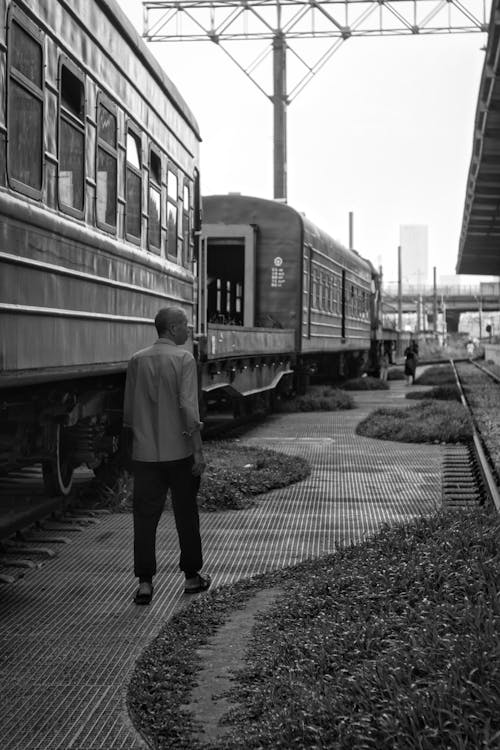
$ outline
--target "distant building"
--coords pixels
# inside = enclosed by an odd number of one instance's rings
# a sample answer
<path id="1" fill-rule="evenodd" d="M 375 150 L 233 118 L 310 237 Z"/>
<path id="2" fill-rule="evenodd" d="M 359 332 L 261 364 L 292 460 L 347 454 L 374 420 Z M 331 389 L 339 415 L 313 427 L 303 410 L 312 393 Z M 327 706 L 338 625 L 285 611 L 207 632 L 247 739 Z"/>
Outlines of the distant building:
<path id="1" fill-rule="evenodd" d="M 400 230 L 401 262 L 402 270 L 402 280 L 403 286 L 423 287 L 428 281 L 428 227 L 425 225 L 401 225 Z"/>

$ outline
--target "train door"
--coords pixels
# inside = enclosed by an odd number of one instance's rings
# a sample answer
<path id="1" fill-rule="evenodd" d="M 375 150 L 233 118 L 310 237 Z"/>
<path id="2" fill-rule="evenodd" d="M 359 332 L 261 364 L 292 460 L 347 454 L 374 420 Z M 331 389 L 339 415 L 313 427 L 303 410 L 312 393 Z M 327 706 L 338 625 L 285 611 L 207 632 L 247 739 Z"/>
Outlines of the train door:
<path id="1" fill-rule="evenodd" d="M 205 247 L 206 259 L 206 306 L 208 323 L 215 323 L 250 327 L 254 326 L 255 308 L 255 239 L 253 227 L 246 225 L 204 225 L 202 233 L 202 241 Z"/>

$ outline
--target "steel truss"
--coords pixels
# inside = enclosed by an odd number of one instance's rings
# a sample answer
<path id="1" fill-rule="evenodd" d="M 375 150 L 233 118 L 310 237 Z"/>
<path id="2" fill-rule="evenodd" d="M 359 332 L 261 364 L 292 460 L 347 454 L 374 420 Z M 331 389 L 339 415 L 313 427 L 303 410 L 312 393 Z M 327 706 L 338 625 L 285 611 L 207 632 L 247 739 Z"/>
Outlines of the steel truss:
<path id="1" fill-rule="evenodd" d="M 274 198 L 286 199 L 286 108 L 348 38 L 361 37 L 488 32 L 485 0 L 336 0 L 144 0 L 144 38 L 151 42 L 190 42 L 210 41 L 218 45 L 273 104 L 274 112 Z M 244 64 L 228 49 L 227 43 L 245 41 L 271 41 L 249 65 Z M 312 63 L 306 60 L 292 42 L 305 39 L 324 40 L 331 42 Z M 273 59 L 273 92 L 267 92 L 254 75 L 257 68 L 271 54 Z M 286 71 L 286 52 L 291 53 L 304 69 L 302 77 L 287 92 Z"/>

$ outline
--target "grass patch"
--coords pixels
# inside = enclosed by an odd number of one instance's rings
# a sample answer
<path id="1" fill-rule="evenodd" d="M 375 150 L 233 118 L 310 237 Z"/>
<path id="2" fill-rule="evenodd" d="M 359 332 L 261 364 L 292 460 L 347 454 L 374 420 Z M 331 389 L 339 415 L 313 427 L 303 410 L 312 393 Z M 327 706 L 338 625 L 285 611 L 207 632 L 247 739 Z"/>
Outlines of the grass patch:
<path id="1" fill-rule="evenodd" d="M 401 368 L 390 368 L 388 371 L 388 380 L 391 381 L 400 381 L 405 380 L 404 370 Z"/>
<path id="2" fill-rule="evenodd" d="M 253 497 L 277 488 L 284 487 L 303 479 L 310 474 L 310 465 L 306 460 L 296 455 L 292 456 L 276 451 L 221 441 L 217 443 L 208 443 L 203 447 L 208 467 L 202 477 L 198 498 L 200 507 L 207 510 L 237 509 L 253 505 Z"/>
<path id="3" fill-rule="evenodd" d="M 316 411 L 333 411 L 351 409 L 355 407 L 354 399 L 342 390 L 328 386 L 311 386 L 306 394 L 288 399 L 279 400 L 276 404 L 275 411 L 279 413 L 309 412 Z"/>
<path id="4" fill-rule="evenodd" d="M 448 365 L 432 366 L 427 368 L 416 378 L 415 383 L 417 385 L 431 385 L 435 386 L 444 385 L 455 384 L 455 377 L 451 365 L 447 364 Z"/>
<path id="5" fill-rule="evenodd" d="M 432 399 L 461 402 L 460 393 L 456 385 L 444 385 L 442 386 L 436 386 L 426 391 L 409 391 L 405 394 L 407 399 Z"/>
<path id="6" fill-rule="evenodd" d="M 351 379 L 341 385 L 344 390 L 362 391 L 363 390 L 388 390 L 389 388 L 388 384 L 381 379 L 369 376 Z"/>
<path id="7" fill-rule="evenodd" d="M 358 424 L 356 428 L 356 433 L 363 436 L 385 440 L 390 440 L 413 443 L 459 443 L 466 442 L 472 438 L 472 429 L 465 408 L 460 404 L 446 401 L 440 402 L 425 399 L 414 406 L 401 409 L 393 408 L 381 408 L 376 410 Z"/>
<path id="8" fill-rule="evenodd" d="M 499 514 L 476 510 L 471 513 L 457 512 L 441 513 L 396 527 L 385 526 L 380 533 L 361 545 L 344 548 L 335 555 L 214 591 L 174 616 L 138 661 L 129 689 L 128 703 L 135 722 L 160 750 L 201 747 L 190 734 L 192 718 L 181 709 L 195 683 L 200 658 L 197 651 L 229 614 L 249 597 L 254 589 L 279 584 L 285 593 L 256 624 L 246 654 L 246 666 L 236 674 L 230 697 L 236 707 L 226 719 L 232 730 L 214 746 L 217 750 L 258 749 L 306 750 L 314 748 L 410 750 L 469 750 L 498 748 L 500 735 L 500 667 L 497 637 L 500 625 Z"/>
<path id="9" fill-rule="evenodd" d="M 300 456 L 290 456 L 281 452 L 238 444 L 232 441 L 216 441 L 204 443 L 204 451 L 207 467 L 202 477 L 198 497 L 198 504 L 201 509 L 210 511 L 247 508 L 253 505 L 255 496 L 277 488 L 284 487 L 306 478 L 310 473 L 310 464 Z M 80 492 L 79 501 L 87 507 L 106 508 L 113 512 L 128 512 L 132 511 L 133 476 L 125 471 L 121 471 L 109 485 L 97 479 L 82 488 Z"/>

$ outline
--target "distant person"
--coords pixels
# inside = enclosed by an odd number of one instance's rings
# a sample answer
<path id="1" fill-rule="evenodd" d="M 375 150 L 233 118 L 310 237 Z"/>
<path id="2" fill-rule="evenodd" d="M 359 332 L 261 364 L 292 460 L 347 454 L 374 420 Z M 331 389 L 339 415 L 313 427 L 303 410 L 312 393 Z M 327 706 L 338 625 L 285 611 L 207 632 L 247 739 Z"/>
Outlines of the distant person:
<path id="1" fill-rule="evenodd" d="M 209 589 L 210 577 L 199 574 L 203 565 L 197 498 L 201 475 L 205 468 L 200 429 L 196 364 L 193 355 L 180 347 L 188 339 L 188 321 L 184 310 L 174 307 L 167 307 L 159 310 L 154 322 L 159 336 L 153 345 L 134 354 L 129 363 L 127 371 L 124 406 L 124 429 L 132 434 L 132 471 L 134 478 L 133 507 L 134 533 L 134 574 L 139 580 L 139 586 L 134 597 L 135 604 L 150 604 L 153 594 L 153 577 L 156 573 L 156 531 L 165 502 L 167 490 L 171 490 L 172 503 L 180 550 L 179 566 L 185 577 L 185 593 L 195 593 Z"/>
<path id="2" fill-rule="evenodd" d="M 409 346 L 405 350 L 404 354 L 405 358 L 404 373 L 406 377 L 406 384 L 411 385 L 414 383 L 418 358 L 417 357 L 417 353 L 415 350 L 415 346 L 412 341 Z"/>
<path id="3" fill-rule="evenodd" d="M 473 341 L 471 340 L 469 340 L 466 346 L 467 353 L 469 357 L 472 357 L 473 356 L 475 347 Z"/>
<path id="4" fill-rule="evenodd" d="M 381 357 L 380 362 L 380 379 L 387 382 L 390 362 L 390 356 L 386 349 L 384 350 Z"/>

